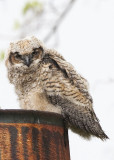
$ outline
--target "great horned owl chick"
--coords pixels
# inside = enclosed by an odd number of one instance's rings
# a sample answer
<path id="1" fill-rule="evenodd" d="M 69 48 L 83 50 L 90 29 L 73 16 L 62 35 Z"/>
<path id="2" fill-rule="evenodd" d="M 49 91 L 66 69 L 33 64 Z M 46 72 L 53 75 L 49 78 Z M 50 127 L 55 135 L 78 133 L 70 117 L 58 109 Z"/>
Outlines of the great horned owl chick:
<path id="1" fill-rule="evenodd" d="M 8 77 L 11 83 L 14 84 L 16 92 L 19 98 L 20 106 L 21 108 L 26 109 L 40 110 L 43 111 L 55 112 L 63 115 L 68 125 L 74 128 L 76 132 L 85 137 L 89 137 L 91 134 L 103 140 L 109 137 L 103 132 L 103 131 L 99 123 L 99 121 L 93 109 L 93 102 L 91 97 L 88 91 L 88 84 L 86 80 L 80 75 L 76 72 L 72 65 L 65 60 L 57 51 L 50 49 L 45 48 L 43 44 L 35 37 L 29 37 L 31 38 L 24 39 L 10 44 L 6 61 L 6 65 L 8 70 Z"/>

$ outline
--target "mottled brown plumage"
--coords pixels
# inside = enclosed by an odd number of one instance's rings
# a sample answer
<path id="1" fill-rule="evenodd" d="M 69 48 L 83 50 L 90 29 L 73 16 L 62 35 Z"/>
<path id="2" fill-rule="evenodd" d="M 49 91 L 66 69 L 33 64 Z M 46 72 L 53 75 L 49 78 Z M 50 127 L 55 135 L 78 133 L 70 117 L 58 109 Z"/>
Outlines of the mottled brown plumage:
<path id="1" fill-rule="evenodd" d="M 32 37 L 30 38 L 24 39 L 14 43 L 11 43 L 9 48 L 7 57 L 6 64 L 8 71 L 8 75 L 10 82 L 15 85 L 16 92 L 19 98 L 20 106 L 21 108 L 45 111 L 55 112 L 63 115 L 68 125 L 72 128 L 78 133 L 84 137 L 90 137 L 91 134 L 103 140 L 109 137 L 103 132 L 101 127 L 93 109 L 93 102 L 91 97 L 88 91 L 88 84 L 86 80 L 80 75 L 76 72 L 72 65 L 65 60 L 57 51 L 51 49 L 47 49 L 36 37 Z"/>

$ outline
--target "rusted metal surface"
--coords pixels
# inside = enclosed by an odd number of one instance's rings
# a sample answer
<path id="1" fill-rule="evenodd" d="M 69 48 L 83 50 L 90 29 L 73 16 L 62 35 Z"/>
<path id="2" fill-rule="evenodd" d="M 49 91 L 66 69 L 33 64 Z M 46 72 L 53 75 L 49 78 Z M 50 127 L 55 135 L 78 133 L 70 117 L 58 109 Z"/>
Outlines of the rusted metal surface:
<path id="1" fill-rule="evenodd" d="M 67 131 L 65 131 L 64 124 L 64 122 L 61 116 L 57 114 L 52 113 L 35 111 L 9 110 L 1 110 L 0 113 L 0 160 L 70 160 L 69 148 L 68 137 Z"/>

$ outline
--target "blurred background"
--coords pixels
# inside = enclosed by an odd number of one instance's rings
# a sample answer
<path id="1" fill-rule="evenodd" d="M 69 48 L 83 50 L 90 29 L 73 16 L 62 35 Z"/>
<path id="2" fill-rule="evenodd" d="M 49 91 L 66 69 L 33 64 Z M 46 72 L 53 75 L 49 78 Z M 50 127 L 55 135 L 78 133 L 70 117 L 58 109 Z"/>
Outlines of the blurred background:
<path id="1" fill-rule="evenodd" d="M 6 69 L 4 63 L 4 57 L 10 42 L 24 38 L 24 37 L 33 35 L 43 41 L 48 48 L 54 48 L 60 52 L 64 57 L 68 61 L 73 64 L 77 71 L 82 75 L 89 81 L 90 87 L 90 91 L 92 95 L 94 102 L 94 108 L 102 126 L 104 130 L 110 139 L 104 142 L 96 138 L 93 138 L 89 141 L 83 139 L 69 130 L 69 137 L 71 160 L 114 160 L 114 91 L 114 0 L 45 0 L 0 0 L 0 107 L 3 109 L 19 109 L 19 104 L 13 86 L 9 82 L 7 78 L 7 74 Z"/>

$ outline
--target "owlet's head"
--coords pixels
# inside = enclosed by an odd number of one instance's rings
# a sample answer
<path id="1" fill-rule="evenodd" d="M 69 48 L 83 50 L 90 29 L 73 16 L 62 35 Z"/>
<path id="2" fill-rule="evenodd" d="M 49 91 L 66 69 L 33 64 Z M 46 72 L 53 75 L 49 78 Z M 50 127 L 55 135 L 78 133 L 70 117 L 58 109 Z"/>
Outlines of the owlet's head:
<path id="1" fill-rule="evenodd" d="M 44 47 L 42 43 L 36 38 L 34 37 L 29 37 L 31 38 L 26 38 L 22 40 L 12 43 L 10 43 L 10 46 L 8 51 L 8 55 L 6 60 L 6 64 L 7 68 L 12 67 L 14 68 L 15 67 L 19 69 L 19 68 L 22 69 L 22 68 L 27 70 L 28 69 L 32 66 L 33 66 L 37 65 L 42 58 L 44 53 Z"/>

